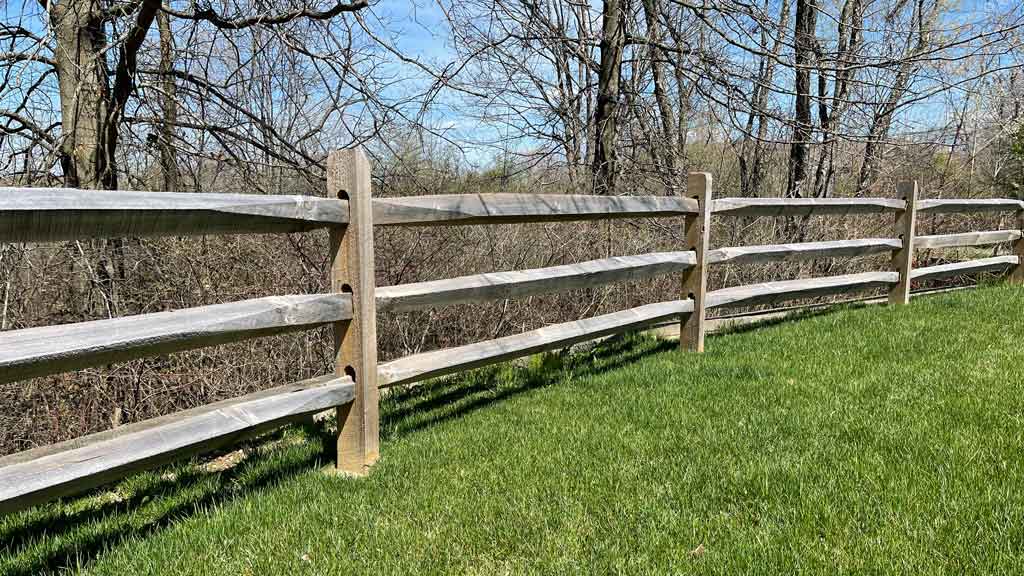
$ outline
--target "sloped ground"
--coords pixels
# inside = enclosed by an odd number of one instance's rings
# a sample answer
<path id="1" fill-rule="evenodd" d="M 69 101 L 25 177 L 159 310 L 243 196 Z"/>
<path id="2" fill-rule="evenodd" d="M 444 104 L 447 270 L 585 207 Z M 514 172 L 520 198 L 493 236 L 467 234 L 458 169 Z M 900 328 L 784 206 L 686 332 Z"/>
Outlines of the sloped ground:
<path id="1" fill-rule="evenodd" d="M 28 575 L 73 566 L 94 574 L 218 574 L 646 573 L 1013 573 L 1024 561 L 1024 289 L 1000 286 L 918 299 L 909 307 L 848 308 L 757 329 L 711 337 L 704 356 L 676 352 L 671 344 L 637 337 L 608 342 L 583 355 L 537 357 L 528 368 L 503 367 L 388 397 L 382 460 L 369 478 L 354 480 L 324 474 L 323 430 L 296 429 L 247 447 L 244 460 L 189 464 L 129 479 L 112 491 L 0 520 L 0 573 Z"/>

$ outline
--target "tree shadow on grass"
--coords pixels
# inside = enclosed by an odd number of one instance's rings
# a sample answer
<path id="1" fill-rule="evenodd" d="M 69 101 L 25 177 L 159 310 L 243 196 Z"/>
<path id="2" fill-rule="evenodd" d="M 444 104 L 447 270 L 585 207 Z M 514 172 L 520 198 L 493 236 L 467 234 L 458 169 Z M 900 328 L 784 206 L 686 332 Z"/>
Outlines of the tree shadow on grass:
<path id="1" fill-rule="evenodd" d="M 232 448 L 247 455 L 241 462 L 221 470 L 208 470 L 198 460 L 162 468 L 127 478 L 114 486 L 97 490 L 78 498 L 42 505 L 0 520 L 0 574 L 23 576 L 62 572 L 74 567 L 89 565 L 103 553 L 127 541 L 153 535 L 172 524 L 322 466 L 334 460 L 334 423 L 329 420 L 266 434 Z M 609 339 L 582 351 L 543 354 L 519 363 L 508 363 L 386 392 L 381 404 L 381 436 L 386 441 L 432 427 L 509 398 L 573 378 L 592 376 L 628 365 L 649 356 L 675 348 L 676 344 L 643 336 L 631 335 Z"/>

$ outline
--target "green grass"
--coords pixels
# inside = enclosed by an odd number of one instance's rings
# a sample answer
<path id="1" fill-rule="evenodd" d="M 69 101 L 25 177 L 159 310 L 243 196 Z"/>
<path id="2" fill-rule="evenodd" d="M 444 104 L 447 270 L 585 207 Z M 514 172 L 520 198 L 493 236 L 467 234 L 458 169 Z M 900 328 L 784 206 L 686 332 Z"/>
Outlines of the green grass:
<path id="1" fill-rule="evenodd" d="M 294 429 L 248 447 L 249 456 L 236 467 L 213 473 L 194 463 L 127 479 L 114 491 L 36 509 L 0 521 L 0 572 L 31 575 L 67 567 L 93 574 L 399 574 L 620 573 L 627 574 L 744 573 L 1015 573 L 1024 563 L 1024 289 L 999 286 L 919 299 L 907 307 L 846 308 L 776 325 L 711 337 L 706 355 L 681 354 L 665 343 L 638 337 L 610 341 L 582 355 L 537 357 L 526 367 L 505 366 L 395 394 L 384 402 L 383 458 L 367 479 L 347 479 L 324 474 L 323 429 Z"/>

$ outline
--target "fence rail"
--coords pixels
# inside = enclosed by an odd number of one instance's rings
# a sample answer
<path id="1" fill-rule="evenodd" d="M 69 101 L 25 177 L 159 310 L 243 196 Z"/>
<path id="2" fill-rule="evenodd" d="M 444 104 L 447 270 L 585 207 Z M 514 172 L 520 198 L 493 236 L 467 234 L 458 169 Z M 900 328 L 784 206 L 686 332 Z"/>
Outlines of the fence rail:
<path id="1" fill-rule="evenodd" d="M 373 203 L 373 216 L 375 225 L 420 225 L 491 224 L 582 220 L 617 218 L 685 216 L 697 212 L 697 203 L 691 199 L 678 197 L 618 197 L 586 195 L 508 194 L 486 194 L 444 195 L 375 199 Z"/>
<path id="2" fill-rule="evenodd" d="M 792 216 L 872 214 L 902 211 L 906 205 L 903 200 L 879 198 L 722 198 L 714 201 L 713 212 L 717 215 L 740 216 Z"/>
<path id="3" fill-rule="evenodd" d="M 350 378 L 330 375 L 268 390 L 88 436 L 63 443 L 39 448 L 0 459 L 0 513 L 11 512 L 58 497 L 77 493 L 123 477 L 133 472 L 161 465 L 182 457 L 199 454 L 231 444 L 245 437 L 323 410 L 351 402 L 354 396 L 354 386 Z"/>
<path id="4" fill-rule="evenodd" d="M 360 150 L 344 150 L 330 155 L 326 197 L 87 191 L 64 189 L 0 188 L 0 242 L 43 242 L 95 237 L 307 232 L 324 228 L 329 231 L 331 293 L 274 297 L 66 325 L 0 332 L 0 384 L 109 363 L 329 325 L 335 332 L 335 373 L 2 458 L 0 458 L 0 514 L 98 486 L 129 473 L 225 446 L 241 438 L 324 409 L 338 409 L 338 469 L 363 474 L 379 456 L 378 388 L 406 384 L 669 321 L 680 321 L 680 349 L 703 351 L 706 310 L 884 288 L 893 304 L 908 303 L 911 282 L 986 272 L 1009 273 L 1010 281 L 1024 283 L 1024 201 L 1005 199 L 958 199 L 918 200 L 917 183 L 900 183 L 893 198 L 713 198 L 710 174 L 690 174 L 687 197 L 624 197 L 529 194 L 481 194 L 371 198 L 369 164 Z M 684 217 L 681 251 L 622 256 L 536 269 L 487 273 L 378 288 L 374 282 L 373 227 L 496 224 L 640 217 Z M 377 364 L 376 314 L 535 295 L 676 274 L 682 289 L 660 302 L 447 349 L 421 353 Z M 709 247 L 710 224 L 717 218 L 863 215 L 892 215 L 892 237 L 717 248 Z M 891 253 L 889 269 L 847 275 L 778 281 L 708 290 L 706 277 L 711 266 Z M 917 213 L 1015 212 L 1016 229 L 915 236 Z M 1012 243 L 1012 254 L 914 269 L 914 251 Z"/>
<path id="5" fill-rule="evenodd" d="M 914 249 L 930 249 L 977 246 L 1014 242 L 1022 239 L 1022 232 L 1018 230 L 1000 230 L 998 231 L 975 232 L 952 234 L 920 236 L 914 239 Z"/>
<path id="6" fill-rule="evenodd" d="M 104 364 L 222 344 L 298 330 L 303 330 L 350 319 L 352 315 L 351 298 L 346 294 L 324 294 L 270 297 L 187 309 L 63 325 L 15 330 L 0 333 L 0 383 L 53 374 Z"/>
<path id="7" fill-rule="evenodd" d="M 211 194 L 123 191 L 100 191 L 59 188 L 0 188 L 0 242 L 42 242 L 125 236 L 189 236 L 215 234 L 303 232 L 347 223 L 347 203 L 329 199 L 303 196 L 268 196 L 245 194 Z"/>

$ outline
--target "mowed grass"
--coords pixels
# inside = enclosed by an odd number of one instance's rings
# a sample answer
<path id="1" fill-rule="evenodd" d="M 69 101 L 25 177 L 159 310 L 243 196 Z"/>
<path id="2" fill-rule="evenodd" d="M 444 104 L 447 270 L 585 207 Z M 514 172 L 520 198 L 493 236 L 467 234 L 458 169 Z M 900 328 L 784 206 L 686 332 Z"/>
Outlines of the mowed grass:
<path id="1" fill-rule="evenodd" d="M 394 394 L 384 402 L 383 458 L 368 478 L 348 479 L 325 474 L 324 429 L 290 429 L 248 447 L 244 461 L 220 472 L 195 462 L 127 479 L 116 490 L 0 519 L 0 572 L 32 574 L 69 568 L 92 574 L 442 574 L 599 573 L 652 574 L 1017 573 L 1024 564 L 1024 290 L 1006 285 L 917 299 L 908 307 L 845 308 L 771 326 L 710 337 L 705 355 L 678 353 L 671 344 L 640 337 L 612 340 L 582 354 L 533 358 L 528 366 L 504 366 Z"/>

